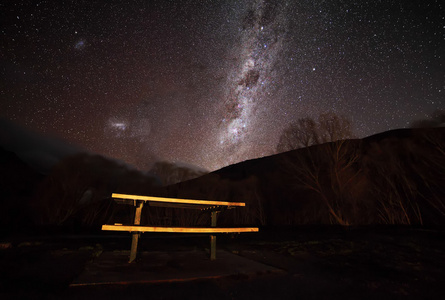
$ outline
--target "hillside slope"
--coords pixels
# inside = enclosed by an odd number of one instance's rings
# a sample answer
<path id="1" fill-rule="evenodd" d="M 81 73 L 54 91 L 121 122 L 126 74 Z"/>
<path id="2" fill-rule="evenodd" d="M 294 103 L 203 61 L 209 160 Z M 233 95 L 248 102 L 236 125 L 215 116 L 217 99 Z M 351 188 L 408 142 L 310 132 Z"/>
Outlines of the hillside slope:
<path id="1" fill-rule="evenodd" d="M 226 218 L 228 222 L 236 221 L 243 223 L 270 225 L 325 224 L 445 224 L 445 128 L 430 128 L 428 129 L 404 129 L 389 131 L 362 139 L 343 141 L 314 146 L 247 161 L 226 167 L 196 179 L 169 186 L 166 190 L 165 195 L 184 198 L 209 199 L 248 202 L 244 213 L 241 209 L 232 211 Z"/>
<path id="2" fill-rule="evenodd" d="M 30 206 L 31 200 L 44 176 L 24 162 L 14 153 L 6 150 L 0 147 L 0 209 L 0 223 L 3 229 L 6 224 L 9 229 L 14 229 L 30 222 L 30 214 L 31 216 Z"/>

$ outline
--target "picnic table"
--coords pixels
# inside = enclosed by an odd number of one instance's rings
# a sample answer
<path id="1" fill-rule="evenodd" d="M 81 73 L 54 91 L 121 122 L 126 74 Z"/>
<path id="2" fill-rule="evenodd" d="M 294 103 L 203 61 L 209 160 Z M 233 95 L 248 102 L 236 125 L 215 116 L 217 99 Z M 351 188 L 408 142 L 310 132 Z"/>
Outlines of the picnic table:
<path id="1" fill-rule="evenodd" d="M 132 240 L 129 263 L 133 262 L 136 258 L 139 238 L 141 233 L 146 232 L 181 233 L 197 233 L 210 234 L 210 260 L 216 259 L 216 233 L 227 233 L 257 232 L 260 230 L 255 227 L 230 227 L 226 228 L 216 227 L 217 223 L 217 217 L 220 212 L 226 209 L 231 209 L 239 207 L 244 207 L 246 203 L 240 202 L 233 202 L 206 200 L 183 199 L 148 196 L 133 195 L 113 193 L 112 197 L 117 203 L 135 206 L 135 212 L 134 223 L 130 225 L 124 225 L 116 223 L 113 225 L 103 225 L 101 230 L 110 231 L 129 231 L 132 235 Z M 173 227 L 145 226 L 141 225 L 141 216 L 144 205 L 150 207 L 163 207 L 176 208 L 197 209 L 210 212 L 211 216 L 211 222 L 210 227 Z"/>

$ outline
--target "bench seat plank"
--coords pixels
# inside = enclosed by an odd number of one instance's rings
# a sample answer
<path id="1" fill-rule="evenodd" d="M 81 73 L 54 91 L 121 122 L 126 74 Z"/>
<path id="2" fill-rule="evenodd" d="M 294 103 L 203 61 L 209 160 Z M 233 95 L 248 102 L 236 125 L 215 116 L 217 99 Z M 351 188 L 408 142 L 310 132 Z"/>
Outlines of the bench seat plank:
<path id="1" fill-rule="evenodd" d="M 103 225 L 101 230 L 116 231 L 143 232 L 153 232 L 176 233 L 230 233 L 253 232 L 258 232 L 258 228 L 252 227 L 227 228 L 213 228 L 191 227 L 160 227 L 142 226 L 128 225 L 130 226 L 122 225 Z"/>
<path id="2" fill-rule="evenodd" d="M 135 200 L 140 200 L 148 202 L 166 203 L 192 205 L 202 206 L 206 207 L 217 206 L 239 207 L 244 207 L 246 203 L 240 202 L 230 202 L 222 201 L 204 200 L 184 199 L 170 198 L 147 196 L 133 195 L 113 193 L 111 198 L 120 199 L 125 199 L 130 201 L 120 201 L 125 202 L 131 203 Z"/>

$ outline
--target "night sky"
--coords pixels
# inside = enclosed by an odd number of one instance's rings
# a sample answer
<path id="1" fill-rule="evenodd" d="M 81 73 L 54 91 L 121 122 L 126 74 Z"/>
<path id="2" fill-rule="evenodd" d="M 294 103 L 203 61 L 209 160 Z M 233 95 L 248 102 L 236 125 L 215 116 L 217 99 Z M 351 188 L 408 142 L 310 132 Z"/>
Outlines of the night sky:
<path id="1" fill-rule="evenodd" d="M 154 160 L 180 161 L 214 170 L 233 163 L 274 153 L 281 132 L 291 121 L 303 117 L 317 117 L 320 113 L 331 111 L 351 118 L 356 136 L 362 137 L 391 129 L 407 127 L 413 120 L 428 118 L 436 109 L 445 109 L 445 7 L 442 1 L 316 1 L 168 1 L 3 1 L 0 5 L 1 22 L 0 91 L 0 118 L 45 135 L 61 138 L 88 151 L 124 161 L 142 170 L 147 169 Z"/>

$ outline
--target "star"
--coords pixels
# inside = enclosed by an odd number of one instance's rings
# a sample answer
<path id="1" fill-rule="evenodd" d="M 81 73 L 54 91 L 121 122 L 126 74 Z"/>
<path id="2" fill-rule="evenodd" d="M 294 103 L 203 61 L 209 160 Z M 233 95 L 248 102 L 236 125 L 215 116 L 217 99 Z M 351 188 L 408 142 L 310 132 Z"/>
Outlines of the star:
<path id="1" fill-rule="evenodd" d="M 147 4 L 137 1 L 130 5 L 99 0 L 92 10 L 78 1 L 69 6 L 52 5 L 44 1 L 36 5 L 31 1 L 9 1 L 3 8 L 5 21 L 2 25 L 2 77 L 0 117 L 43 134 L 51 133 L 92 152 L 120 160 L 141 169 L 148 165 L 149 157 L 170 161 L 182 161 L 213 170 L 244 160 L 273 154 L 283 129 L 297 119 L 307 117 L 315 118 L 321 113 L 332 111 L 352 118 L 355 136 L 362 137 L 388 130 L 406 127 L 411 121 L 431 115 L 434 111 L 445 107 L 443 79 L 445 75 L 443 28 L 443 4 L 439 1 L 370 1 L 359 4 L 355 1 L 270 1 L 264 0 L 191 2 L 154 0 Z"/>

